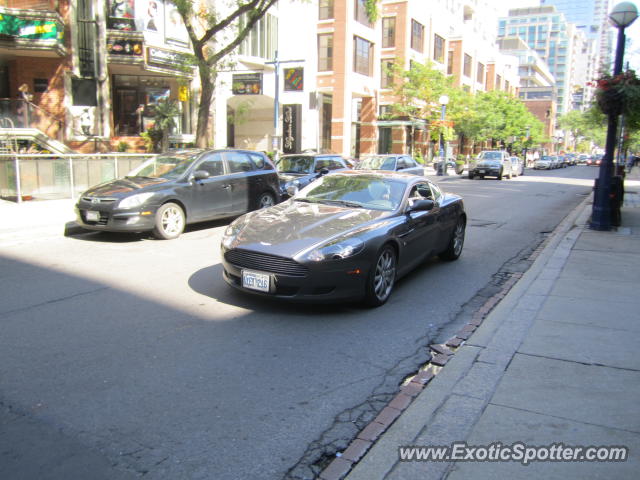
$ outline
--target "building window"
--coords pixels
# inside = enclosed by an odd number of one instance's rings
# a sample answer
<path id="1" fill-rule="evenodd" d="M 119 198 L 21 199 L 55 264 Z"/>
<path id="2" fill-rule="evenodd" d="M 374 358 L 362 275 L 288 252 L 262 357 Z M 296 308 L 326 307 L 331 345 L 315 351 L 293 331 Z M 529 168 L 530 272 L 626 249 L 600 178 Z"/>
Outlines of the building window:
<path id="1" fill-rule="evenodd" d="M 319 20 L 325 20 L 334 18 L 334 0 L 319 0 Z"/>
<path id="2" fill-rule="evenodd" d="M 371 76 L 372 72 L 373 44 L 370 42 L 360 37 L 354 36 L 354 72 L 364 75 Z"/>
<path id="3" fill-rule="evenodd" d="M 509 92 L 510 84 L 508 81 L 505 81 L 505 91 Z"/>
<path id="4" fill-rule="evenodd" d="M 91 1 L 87 0 L 79 0 L 77 7 L 78 43 L 78 55 L 80 75 L 85 78 L 95 78 L 95 32 L 94 15 Z"/>
<path id="5" fill-rule="evenodd" d="M 495 89 L 499 90 L 501 87 L 502 79 L 500 75 L 496 75 L 496 84 Z"/>
<path id="6" fill-rule="evenodd" d="M 386 59 L 381 61 L 381 88 L 390 88 L 393 84 L 393 68 L 394 64 L 393 60 Z"/>
<path id="7" fill-rule="evenodd" d="M 485 68 L 483 64 L 482 63 L 478 63 L 477 68 L 477 82 L 481 84 L 484 84 L 484 77 L 485 73 L 484 70 Z"/>
<path id="8" fill-rule="evenodd" d="M 331 71 L 333 67 L 332 65 L 333 53 L 333 34 L 318 34 L 318 71 Z"/>
<path id="9" fill-rule="evenodd" d="M 321 137 L 321 148 L 322 152 L 331 152 L 332 113 L 332 95 L 321 94 L 321 123 L 320 127 Z"/>
<path id="10" fill-rule="evenodd" d="M 364 25 L 372 26 L 366 11 L 365 0 L 355 0 L 355 20 Z"/>
<path id="11" fill-rule="evenodd" d="M 419 52 L 423 52 L 424 48 L 424 26 L 418 22 L 412 19 L 411 45 L 411 48 Z"/>
<path id="12" fill-rule="evenodd" d="M 454 56 L 453 51 L 449 51 L 449 53 L 447 59 L 447 74 L 449 75 L 453 75 L 454 60 Z"/>
<path id="13" fill-rule="evenodd" d="M 444 38 L 436 34 L 434 36 L 434 53 L 433 57 L 436 62 L 443 63 L 444 61 L 444 44 L 445 46 Z"/>
<path id="14" fill-rule="evenodd" d="M 463 72 L 464 76 L 471 78 L 472 64 L 472 59 L 470 55 L 466 54 L 464 54 L 464 59 Z"/>
<path id="15" fill-rule="evenodd" d="M 267 14 L 257 22 L 247 36 L 240 45 L 239 52 L 242 55 L 257 57 L 265 59 L 271 59 L 275 57 L 275 52 L 278 47 L 277 43 L 278 33 L 278 18 L 270 14 Z M 248 18 L 245 14 L 240 19 L 240 28 L 246 25 Z"/>
<path id="16" fill-rule="evenodd" d="M 382 19 L 382 47 L 385 48 L 391 47 L 395 47 L 395 39 L 396 21 L 395 17 L 386 17 Z"/>

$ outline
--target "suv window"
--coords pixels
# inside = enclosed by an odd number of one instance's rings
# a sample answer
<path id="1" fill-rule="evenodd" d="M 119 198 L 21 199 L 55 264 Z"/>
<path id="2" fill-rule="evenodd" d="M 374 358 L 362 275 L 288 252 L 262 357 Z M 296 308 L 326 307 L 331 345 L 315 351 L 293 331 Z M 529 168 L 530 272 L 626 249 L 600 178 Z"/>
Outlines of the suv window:
<path id="1" fill-rule="evenodd" d="M 230 173 L 246 172 L 254 170 L 254 166 L 250 160 L 247 154 L 240 152 L 225 152 L 225 158 L 226 158 Z"/>

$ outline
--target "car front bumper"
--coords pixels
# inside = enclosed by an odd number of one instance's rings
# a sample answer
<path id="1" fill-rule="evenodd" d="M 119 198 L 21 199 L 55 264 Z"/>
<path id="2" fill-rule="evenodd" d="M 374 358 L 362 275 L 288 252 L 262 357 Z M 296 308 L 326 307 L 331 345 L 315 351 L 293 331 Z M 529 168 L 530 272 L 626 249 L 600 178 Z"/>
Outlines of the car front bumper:
<path id="1" fill-rule="evenodd" d="M 78 225 L 85 229 L 98 231 L 121 232 L 140 232 L 152 230 L 155 226 L 155 214 L 157 210 L 157 206 L 127 211 L 121 211 L 105 208 L 100 209 L 96 208 L 92 208 L 86 205 L 79 204 L 75 206 L 76 220 Z M 91 212 L 97 212 L 97 220 L 88 218 Z"/>
<path id="2" fill-rule="evenodd" d="M 496 176 L 496 177 L 500 175 L 501 168 L 495 167 L 475 167 L 475 168 L 471 170 L 471 171 L 473 175 L 492 176 Z"/>
<path id="3" fill-rule="evenodd" d="M 296 302 L 333 302 L 355 300 L 364 298 L 366 281 L 369 271 L 369 265 L 364 256 L 358 255 L 351 259 L 321 262 L 307 262 L 300 264 L 306 272 L 304 275 L 289 275 L 271 271 L 267 268 L 254 267 L 248 268 L 227 259 L 224 248 L 222 253 L 223 275 L 224 280 L 231 286 L 244 292 L 256 295 Z M 242 273 L 245 269 L 269 275 L 269 291 L 265 292 L 244 287 L 242 283 Z"/>

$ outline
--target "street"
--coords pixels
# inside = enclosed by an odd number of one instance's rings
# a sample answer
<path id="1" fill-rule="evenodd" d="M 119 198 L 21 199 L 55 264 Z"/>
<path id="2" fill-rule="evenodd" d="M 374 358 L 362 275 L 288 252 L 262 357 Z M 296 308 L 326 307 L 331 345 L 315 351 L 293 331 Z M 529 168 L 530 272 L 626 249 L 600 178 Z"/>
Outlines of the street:
<path id="1" fill-rule="evenodd" d="M 0 367 L 0 478 L 87 478 L 137 478 L 199 478 L 294 479 L 313 478 L 329 458 L 349 444 L 354 435 L 375 416 L 395 394 L 401 381 L 429 359 L 427 346 L 450 337 L 497 288 L 506 273 L 527 271 L 530 255 L 563 218 L 590 193 L 597 168 L 580 166 L 550 171 L 527 170 L 525 176 L 507 180 L 432 177 L 443 189 L 463 195 L 469 219 L 464 251 L 458 262 L 448 263 L 433 259 L 400 281 L 387 305 L 371 310 L 355 305 L 298 305 L 275 302 L 234 291 L 222 281 L 219 244 L 228 220 L 189 227 L 183 236 L 174 241 L 156 241 L 148 235 L 89 233 L 68 237 L 42 237 L 0 245 L 4 297 L 1 304 Z"/>

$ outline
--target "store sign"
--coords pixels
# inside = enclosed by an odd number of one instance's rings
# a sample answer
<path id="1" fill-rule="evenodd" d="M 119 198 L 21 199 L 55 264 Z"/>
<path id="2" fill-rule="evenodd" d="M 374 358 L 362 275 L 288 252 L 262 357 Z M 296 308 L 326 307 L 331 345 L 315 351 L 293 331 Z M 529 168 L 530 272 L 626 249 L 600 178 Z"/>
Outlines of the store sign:
<path id="1" fill-rule="evenodd" d="M 232 92 L 234 95 L 255 94 L 262 94 L 262 73 L 253 73 L 249 74 L 234 74 L 232 80 Z"/>
<path id="2" fill-rule="evenodd" d="M 55 21 L 33 20 L 29 20 L 2 13 L 0 16 L 0 35 L 22 38 L 33 39 L 56 39 L 61 41 L 63 37 L 63 29 Z"/>
<path id="3" fill-rule="evenodd" d="M 303 80 L 303 68 L 285 68 L 284 71 L 284 91 L 303 91 L 304 87 Z"/>
<path id="4" fill-rule="evenodd" d="M 301 132 L 300 126 L 301 116 L 301 105 L 297 104 L 283 105 L 283 152 L 288 154 L 291 153 L 300 153 L 300 148 L 301 140 L 300 136 Z"/>
<path id="5" fill-rule="evenodd" d="M 142 42 L 140 41 L 125 39 L 109 39 L 107 42 L 107 50 L 110 55 L 126 55 L 141 56 L 143 52 Z"/>
<path id="6" fill-rule="evenodd" d="M 187 64 L 187 57 L 180 53 L 154 47 L 148 47 L 147 52 L 147 63 L 163 66 L 170 66 L 176 69 L 183 69 Z"/>
<path id="7" fill-rule="evenodd" d="M 136 30 L 135 21 L 135 4 L 134 0 L 109 0 L 108 5 L 108 17 L 107 28 L 122 31 L 132 31 Z"/>

